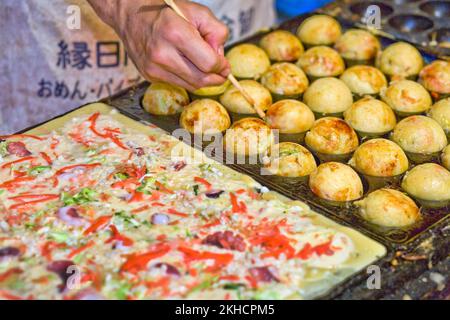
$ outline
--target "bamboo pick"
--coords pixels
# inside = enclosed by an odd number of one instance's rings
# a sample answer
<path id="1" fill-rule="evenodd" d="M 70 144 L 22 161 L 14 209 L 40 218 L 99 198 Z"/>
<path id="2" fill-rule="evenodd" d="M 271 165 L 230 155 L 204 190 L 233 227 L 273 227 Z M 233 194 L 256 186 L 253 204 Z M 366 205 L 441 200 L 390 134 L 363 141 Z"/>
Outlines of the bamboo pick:
<path id="1" fill-rule="evenodd" d="M 260 117 L 264 119 L 266 115 L 265 114 L 263 110 L 256 105 L 254 100 L 252 98 L 245 90 L 231 72 L 228 76 L 228 80 L 234 85 L 254 109 Z M 173 9 L 177 14 L 188 22 L 190 22 L 186 16 L 183 13 L 174 1 L 175 0 L 165 0 L 166 5 Z"/>

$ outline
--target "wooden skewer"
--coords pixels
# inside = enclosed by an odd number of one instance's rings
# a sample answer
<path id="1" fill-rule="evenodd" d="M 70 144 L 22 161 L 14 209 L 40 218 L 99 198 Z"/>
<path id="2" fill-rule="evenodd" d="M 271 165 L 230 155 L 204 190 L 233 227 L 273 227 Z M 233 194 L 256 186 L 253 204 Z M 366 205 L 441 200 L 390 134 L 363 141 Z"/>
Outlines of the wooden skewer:
<path id="1" fill-rule="evenodd" d="M 231 72 L 228 76 L 228 80 L 234 85 L 254 109 L 261 118 L 265 118 L 266 116 L 263 110 L 256 105 L 254 100 L 252 98 L 245 90 Z M 165 0 L 166 5 L 173 9 L 177 14 L 185 20 L 190 23 L 188 19 L 183 13 L 174 1 L 175 0 Z"/>

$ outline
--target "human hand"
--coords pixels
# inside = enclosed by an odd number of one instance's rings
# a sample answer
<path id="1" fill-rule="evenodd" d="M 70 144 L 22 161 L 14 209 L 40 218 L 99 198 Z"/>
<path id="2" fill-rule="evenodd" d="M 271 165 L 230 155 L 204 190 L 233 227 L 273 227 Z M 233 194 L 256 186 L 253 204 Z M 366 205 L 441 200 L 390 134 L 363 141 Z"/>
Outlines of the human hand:
<path id="1" fill-rule="evenodd" d="M 230 67 L 224 56 L 224 45 L 228 36 L 228 28 L 217 19 L 207 7 L 185 0 L 176 0 L 177 4 L 189 21 L 185 20 L 164 4 L 164 0 L 137 0 L 111 1 L 89 0 L 92 6 L 103 20 L 114 28 L 126 46 L 129 55 L 142 75 L 150 81 L 167 82 L 178 85 L 192 91 L 204 87 L 222 84 L 230 72 Z"/>

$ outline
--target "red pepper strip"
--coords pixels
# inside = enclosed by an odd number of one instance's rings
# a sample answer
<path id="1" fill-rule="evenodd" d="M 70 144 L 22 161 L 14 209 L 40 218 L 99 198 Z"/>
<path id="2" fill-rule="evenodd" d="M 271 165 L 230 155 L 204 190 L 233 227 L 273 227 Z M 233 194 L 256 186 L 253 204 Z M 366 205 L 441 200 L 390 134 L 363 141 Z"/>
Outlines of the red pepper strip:
<path id="1" fill-rule="evenodd" d="M 7 181 L 1 184 L 0 183 L 0 188 L 6 188 L 15 187 L 19 185 L 23 182 L 31 181 L 36 179 L 36 177 L 19 177 L 12 180 Z"/>
<path id="2" fill-rule="evenodd" d="M 52 195 L 36 200 L 25 202 L 15 204 L 9 207 L 10 210 L 16 209 L 20 207 L 37 204 L 40 203 L 54 200 L 59 199 L 59 196 L 57 195 Z"/>
<path id="3" fill-rule="evenodd" d="M 0 168 L 6 168 L 10 167 L 15 164 L 19 163 L 36 159 L 37 158 L 33 156 L 30 156 L 26 157 L 13 161 L 3 164 Z"/>
<path id="4" fill-rule="evenodd" d="M 216 219 L 216 220 L 210 223 L 204 225 L 199 228 L 204 229 L 219 225 L 220 224 L 220 220 L 218 219 Z"/>
<path id="5" fill-rule="evenodd" d="M 53 137 L 52 138 L 52 142 L 50 146 L 50 147 L 53 151 L 59 144 L 61 142 L 57 139 Z"/>
<path id="6" fill-rule="evenodd" d="M 101 163 L 94 163 L 92 164 L 79 164 L 67 166 L 60 169 L 55 173 L 56 176 L 71 170 L 77 168 L 81 167 L 91 169 L 89 168 L 94 168 L 98 166 L 101 166 Z"/>
<path id="7" fill-rule="evenodd" d="M 135 214 L 145 211 L 150 208 L 149 205 L 145 205 L 141 207 L 133 210 L 132 209 L 131 213 Z"/>
<path id="8" fill-rule="evenodd" d="M 212 187 L 212 186 L 208 181 L 203 178 L 199 177 L 194 177 L 194 181 L 198 183 L 199 183 L 203 184 L 209 191 Z"/>
<path id="9" fill-rule="evenodd" d="M 13 134 L 11 135 L 4 135 L 0 136 L 0 139 L 5 140 L 5 139 L 20 138 L 30 138 L 42 141 L 47 139 L 45 138 L 33 135 L 25 134 Z"/>
<path id="10" fill-rule="evenodd" d="M 94 114 L 88 119 L 91 123 L 89 128 L 92 132 L 98 136 L 113 141 L 116 145 L 125 150 L 129 150 L 129 148 L 124 145 L 110 130 L 107 134 L 100 133 L 96 128 L 96 122 L 100 114 L 98 112 Z"/>
<path id="11" fill-rule="evenodd" d="M 267 252 L 261 255 L 261 258 L 273 257 L 278 258 L 281 254 L 285 254 L 286 258 L 291 259 L 295 254 L 295 250 L 290 244 L 291 240 L 287 237 L 280 233 L 278 227 L 274 227 L 273 229 L 268 232 L 263 233 L 263 232 L 249 239 L 250 243 L 255 246 L 260 245 L 264 247 Z"/>
<path id="12" fill-rule="evenodd" d="M 53 162 L 52 161 L 50 157 L 44 152 L 40 152 L 40 154 L 44 160 L 49 164 L 47 165 L 52 165 Z"/>
<path id="13" fill-rule="evenodd" d="M 152 250 L 146 253 L 140 254 L 133 254 L 128 257 L 127 261 L 123 264 L 121 268 L 121 272 L 125 272 L 136 273 L 140 271 L 145 269 L 150 261 L 158 258 L 163 256 L 168 253 L 171 249 L 169 245 L 165 244 L 162 244 L 157 246 Z"/>
<path id="14" fill-rule="evenodd" d="M 110 228 L 112 232 L 112 236 L 104 243 L 110 243 L 114 241 L 119 241 L 121 242 L 123 246 L 129 246 L 133 245 L 134 241 L 131 239 L 121 234 L 120 233 L 116 227 L 115 225 L 110 225 L 109 228 Z"/>
<path id="15" fill-rule="evenodd" d="M 161 203 L 157 202 L 153 202 L 155 203 L 152 203 L 152 207 L 164 207 L 165 205 Z"/>
<path id="16" fill-rule="evenodd" d="M 144 199 L 144 194 L 140 192 L 133 192 L 132 196 L 131 197 L 128 202 L 129 203 L 138 202 L 142 202 Z"/>
<path id="17" fill-rule="evenodd" d="M 25 199 L 37 199 L 53 197 L 59 197 L 59 195 L 51 194 L 21 194 L 21 195 L 10 197 L 8 199 L 17 201 L 21 201 Z"/>
<path id="18" fill-rule="evenodd" d="M 214 253 L 210 252 L 201 252 L 185 247 L 179 247 L 178 250 L 184 254 L 186 260 L 214 260 L 215 262 L 214 268 L 215 267 L 220 267 L 228 264 L 233 260 L 234 256 L 234 255 L 229 253 L 225 254 Z"/>
<path id="19" fill-rule="evenodd" d="M 97 231 L 103 227 L 109 222 L 112 217 L 113 216 L 102 216 L 98 218 L 83 232 L 84 237 L 85 236 L 86 236 Z"/>
<path id="20" fill-rule="evenodd" d="M 155 289 L 160 288 L 162 289 L 162 294 L 166 296 L 167 295 L 170 293 L 169 286 L 171 282 L 170 279 L 170 277 L 164 277 L 160 279 L 155 281 L 148 281 L 144 283 L 147 288 L 148 288 L 147 293 L 147 294 L 151 294 Z"/>
<path id="21" fill-rule="evenodd" d="M 171 208 L 167 210 L 168 213 L 174 215 L 182 217 L 189 217 L 189 214 L 183 213 L 176 210 L 172 208 Z"/>
<path id="22" fill-rule="evenodd" d="M 230 199 L 232 206 L 232 212 L 235 213 L 245 213 L 247 212 L 247 208 L 244 202 L 238 202 L 237 198 L 235 194 L 230 192 Z"/>
<path id="23" fill-rule="evenodd" d="M 218 279 L 220 280 L 233 281 L 239 281 L 240 279 L 240 277 L 236 275 L 224 275 L 226 276 L 222 276 Z"/>
<path id="24" fill-rule="evenodd" d="M 58 243 L 51 241 L 47 241 L 41 248 L 41 255 L 45 257 L 47 260 L 51 260 L 52 258 L 52 252 L 54 249 L 61 248 L 65 248 L 67 244 L 63 243 Z"/>
<path id="25" fill-rule="evenodd" d="M 24 300 L 24 298 L 22 298 L 22 297 L 11 294 L 8 291 L 4 290 L 0 290 L 0 297 L 2 297 L 8 300 Z"/>
<path id="26" fill-rule="evenodd" d="M 8 270 L 3 273 L 0 274 L 0 283 L 4 281 L 10 277 L 15 274 L 20 274 L 24 271 L 22 269 L 15 267 L 17 268 L 12 268 Z"/>
<path id="27" fill-rule="evenodd" d="M 140 185 L 139 181 L 135 178 L 128 178 L 128 179 L 121 181 L 116 182 L 111 185 L 112 188 L 120 188 L 122 189 L 131 188 L 135 189 L 133 187 Z"/>
<path id="28" fill-rule="evenodd" d="M 94 241 L 89 241 L 88 243 L 82 246 L 71 251 L 67 257 L 69 258 L 67 259 L 71 259 L 79 254 L 85 250 L 91 247 L 95 244 Z"/>
<path id="29" fill-rule="evenodd" d="M 318 245 L 314 247 L 309 243 L 306 244 L 295 256 L 301 259 L 306 260 L 309 259 L 315 252 L 320 258 L 320 256 L 325 255 L 330 256 L 334 254 L 334 252 L 331 248 L 331 240 L 328 241 L 328 242 Z"/>
<path id="30" fill-rule="evenodd" d="M 157 181 L 156 180 L 155 185 L 159 190 L 160 191 L 164 193 L 173 194 L 174 194 L 174 192 L 166 187 L 161 183 Z"/>

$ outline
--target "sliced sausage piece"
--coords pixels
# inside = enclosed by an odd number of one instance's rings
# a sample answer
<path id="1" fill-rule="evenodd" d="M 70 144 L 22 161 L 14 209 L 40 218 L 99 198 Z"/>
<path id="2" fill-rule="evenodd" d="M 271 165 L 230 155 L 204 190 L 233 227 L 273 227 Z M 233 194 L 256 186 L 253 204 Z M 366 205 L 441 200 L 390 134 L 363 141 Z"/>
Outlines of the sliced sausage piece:
<path id="1" fill-rule="evenodd" d="M 217 232 L 213 234 L 209 235 L 203 240 L 203 244 L 215 246 L 220 248 L 238 251 L 243 252 L 246 248 L 246 244 L 243 238 L 239 235 L 235 235 L 230 231 L 223 232 Z"/>
<path id="2" fill-rule="evenodd" d="M 166 272 L 166 274 L 174 276 L 180 276 L 180 273 L 177 268 L 170 264 L 166 263 L 158 263 L 152 266 L 152 268 L 154 268 L 158 269 L 165 268 Z"/>
<path id="3" fill-rule="evenodd" d="M 75 263 L 69 260 L 58 260 L 60 261 L 54 261 L 52 262 L 47 266 L 47 270 L 56 273 L 60 278 L 62 282 L 63 283 L 58 286 L 60 292 L 63 292 L 66 288 L 68 279 L 73 275 L 75 270 L 70 270 L 70 267 L 75 266 Z"/>
<path id="4" fill-rule="evenodd" d="M 252 277 L 259 282 L 279 282 L 279 279 L 270 271 L 269 267 L 265 266 L 263 267 L 254 267 L 249 269 L 249 272 Z"/>
<path id="5" fill-rule="evenodd" d="M 28 150 L 27 149 L 24 143 L 20 142 L 11 142 L 9 143 L 8 143 L 6 148 L 9 154 L 18 156 L 19 157 L 23 157 L 31 155 L 31 152 Z"/>
<path id="6" fill-rule="evenodd" d="M 0 260 L 4 258 L 15 257 L 19 256 L 20 255 L 20 251 L 18 248 L 12 247 L 2 247 L 4 248 L 0 248 Z"/>

